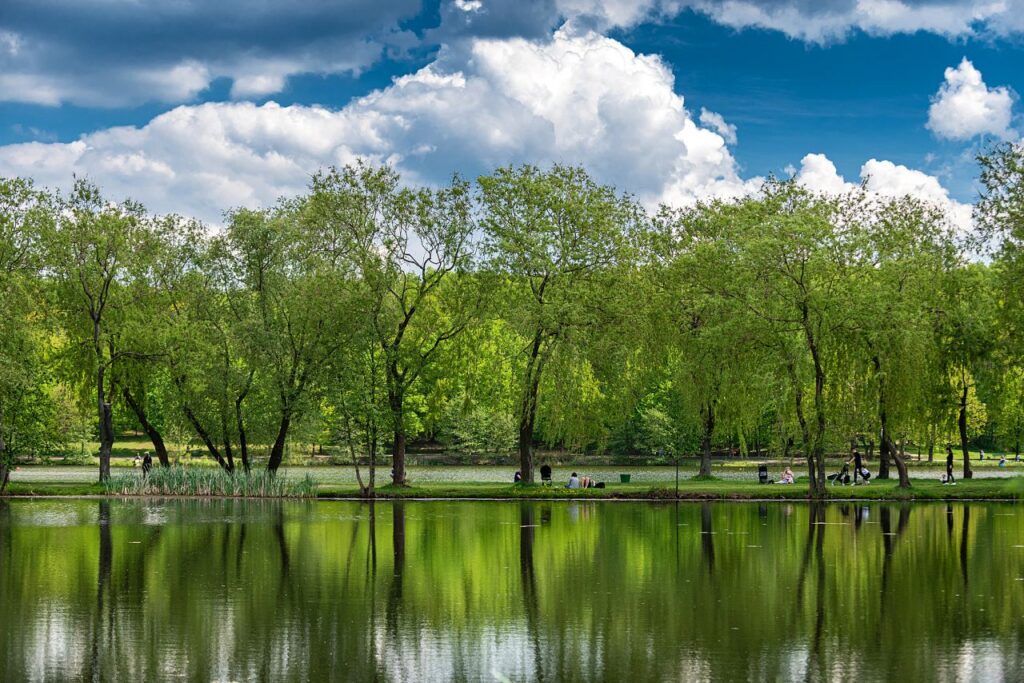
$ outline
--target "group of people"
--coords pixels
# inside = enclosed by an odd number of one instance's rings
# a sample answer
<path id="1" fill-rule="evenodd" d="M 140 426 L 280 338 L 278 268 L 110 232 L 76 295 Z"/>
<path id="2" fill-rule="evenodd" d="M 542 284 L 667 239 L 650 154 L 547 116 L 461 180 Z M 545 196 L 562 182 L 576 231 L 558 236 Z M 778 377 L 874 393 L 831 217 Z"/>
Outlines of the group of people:
<path id="1" fill-rule="evenodd" d="M 587 476 L 579 476 L 576 472 L 572 472 L 567 484 L 566 488 L 572 489 L 589 488 L 604 488 L 604 483 Z M 542 468 L 542 481 L 548 482 L 551 474 L 549 465 Z M 523 479 L 521 471 L 517 470 L 514 474 L 514 483 L 520 483 Z"/>
<path id="2" fill-rule="evenodd" d="M 592 478 L 585 476 L 578 476 L 576 472 L 572 472 L 567 484 L 566 488 L 572 489 L 585 488 L 603 488 L 603 484 Z"/>

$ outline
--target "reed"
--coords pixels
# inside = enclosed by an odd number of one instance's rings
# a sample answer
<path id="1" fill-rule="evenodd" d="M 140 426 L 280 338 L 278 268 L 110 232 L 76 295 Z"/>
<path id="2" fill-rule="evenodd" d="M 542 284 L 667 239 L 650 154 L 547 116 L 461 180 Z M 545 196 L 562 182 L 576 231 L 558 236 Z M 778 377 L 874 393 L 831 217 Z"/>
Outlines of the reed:
<path id="1" fill-rule="evenodd" d="M 316 496 L 316 484 L 309 475 L 295 479 L 282 475 L 275 475 L 262 470 L 246 474 L 242 471 L 231 474 L 221 469 L 199 468 L 180 466 L 156 467 L 146 476 L 139 472 L 113 475 L 104 485 L 106 493 L 115 495 L 196 496 L 263 498 L 311 498 Z"/>

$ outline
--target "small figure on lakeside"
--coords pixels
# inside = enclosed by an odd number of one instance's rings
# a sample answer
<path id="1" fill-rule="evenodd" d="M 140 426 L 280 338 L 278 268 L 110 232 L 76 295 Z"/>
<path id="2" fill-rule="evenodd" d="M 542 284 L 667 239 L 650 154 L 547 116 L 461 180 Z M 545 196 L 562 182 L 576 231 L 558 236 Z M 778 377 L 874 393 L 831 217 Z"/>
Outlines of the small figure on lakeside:
<path id="1" fill-rule="evenodd" d="M 578 489 L 581 485 L 580 480 L 576 472 L 572 472 L 567 485 L 567 488 L 572 489 Z"/>
<path id="2" fill-rule="evenodd" d="M 142 461 L 143 476 L 148 476 L 149 473 L 152 467 L 152 459 L 149 452 L 145 452 Z"/>
<path id="3" fill-rule="evenodd" d="M 780 482 L 782 484 L 793 484 L 795 481 L 794 473 L 790 467 L 786 467 L 783 472 Z"/>
<path id="4" fill-rule="evenodd" d="M 856 486 L 858 482 L 858 476 L 862 479 L 863 483 L 867 483 L 867 479 L 870 477 L 864 477 L 865 468 L 863 468 L 862 457 L 858 449 L 854 448 L 853 452 L 846 462 L 847 465 L 853 460 L 854 466 L 853 485 Z"/>
<path id="5" fill-rule="evenodd" d="M 1007 461 L 1005 455 L 1001 457 L 999 461 L 998 466 L 999 467 L 1005 467 L 1007 463 Z"/>
<path id="6" fill-rule="evenodd" d="M 142 462 L 142 457 L 137 454 L 136 454 L 133 459 L 133 467 L 137 467 L 141 466 Z"/>
<path id="7" fill-rule="evenodd" d="M 844 463 L 841 471 L 832 475 L 828 475 L 827 479 L 834 485 L 845 485 L 850 482 L 849 467 L 848 463 Z"/>
<path id="8" fill-rule="evenodd" d="M 947 452 L 946 461 L 946 477 L 943 483 L 946 484 L 955 485 L 955 481 L 953 473 L 953 467 L 954 457 L 951 444 L 947 444 L 946 448 Z"/>
<path id="9" fill-rule="evenodd" d="M 980 460 L 984 460 L 985 458 L 985 453 L 983 449 L 980 449 L 979 452 L 979 458 Z"/>
<path id="10" fill-rule="evenodd" d="M 522 481 L 522 476 L 521 471 L 517 470 L 514 475 L 514 483 L 518 483 Z"/>

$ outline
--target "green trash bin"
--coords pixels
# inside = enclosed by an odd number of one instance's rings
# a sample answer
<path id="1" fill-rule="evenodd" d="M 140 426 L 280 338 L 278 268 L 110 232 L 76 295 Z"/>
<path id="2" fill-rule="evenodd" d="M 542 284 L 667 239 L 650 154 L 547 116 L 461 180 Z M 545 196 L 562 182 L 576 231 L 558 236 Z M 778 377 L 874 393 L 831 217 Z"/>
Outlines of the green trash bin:
<path id="1" fill-rule="evenodd" d="M 631 478 L 631 474 L 620 474 L 620 483 L 629 483 Z"/>

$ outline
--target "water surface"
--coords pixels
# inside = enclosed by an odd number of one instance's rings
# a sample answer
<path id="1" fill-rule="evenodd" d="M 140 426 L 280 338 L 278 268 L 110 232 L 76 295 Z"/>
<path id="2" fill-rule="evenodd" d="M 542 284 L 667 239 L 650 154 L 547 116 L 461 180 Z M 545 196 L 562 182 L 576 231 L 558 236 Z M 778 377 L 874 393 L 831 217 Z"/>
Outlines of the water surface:
<path id="1" fill-rule="evenodd" d="M 1024 508 L 1009 504 L 811 505 L 783 503 L 461 502 L 382 502 L 126 501 L 53 499 L 0 501 L 0 680 L 654 680 L 1019 680 L 1024 672 Z"/>

